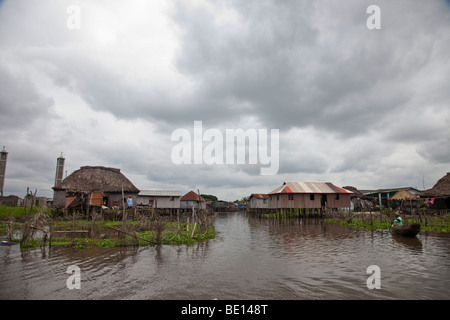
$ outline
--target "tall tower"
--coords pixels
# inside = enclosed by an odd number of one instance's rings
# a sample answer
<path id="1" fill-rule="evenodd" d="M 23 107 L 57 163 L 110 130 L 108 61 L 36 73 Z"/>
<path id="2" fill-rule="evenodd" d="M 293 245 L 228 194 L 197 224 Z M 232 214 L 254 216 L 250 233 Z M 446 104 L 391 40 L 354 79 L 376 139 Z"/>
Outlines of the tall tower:
<path id="1" fill-rule="evenodd" d="M 3 196 L 4 194 L 4 188 L 5 176 L 7 160 L 7 156 L 8 154 L 5 149 L 5 146 L 3 146 L 3 149 L 0 153 L 0 195 Z"/>
<path id="2" fill-rule="evenodd" d="M 62 153 L 61 152 L 61 156 L 57 158 L 57 162 L 55 178 L 55 184 L 53 185 L 57 186 L 61 183 L 63 179 L 64 165 L 65 159 L 62 155 Z"/>

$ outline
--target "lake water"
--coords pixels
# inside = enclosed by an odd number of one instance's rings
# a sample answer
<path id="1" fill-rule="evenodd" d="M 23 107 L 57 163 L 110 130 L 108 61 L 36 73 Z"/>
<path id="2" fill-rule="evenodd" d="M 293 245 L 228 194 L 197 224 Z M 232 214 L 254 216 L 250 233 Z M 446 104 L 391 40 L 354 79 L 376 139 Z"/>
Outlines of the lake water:
<path id="1" fill-rule="evenodd" d="M 51 248 L 27 250 L 21 250 L 18 245 L 0 247 L 0 299 L 151 299 L 254 300 L 367 299 L 450 299 L 450 236 L 421 233 L 413 239 L 392 236 L 389 231 L 365 231 L 327 223 L 319 219 L 294 219 L 284 222 L 257 218 L 242 212 L 220 213 L 215 222 L 218 235 L 214 240 L 190 246 L 165 246 L 94 249 Z M 65 272 L 70 265 L 79 266 L 81 279 L 80 289 L 68 290 L 66 282 L 71 275 Z M 380 289 L 368 289 L 366 281 L 372 275 L 366 271 L 371 264 L 380 267 Z"/>

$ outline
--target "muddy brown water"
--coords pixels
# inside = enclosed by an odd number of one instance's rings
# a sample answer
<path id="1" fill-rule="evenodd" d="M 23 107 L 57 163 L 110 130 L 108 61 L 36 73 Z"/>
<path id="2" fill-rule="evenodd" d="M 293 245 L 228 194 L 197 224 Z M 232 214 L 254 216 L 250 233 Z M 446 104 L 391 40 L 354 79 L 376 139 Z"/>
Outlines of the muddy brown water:
<path id="1" fill-rule="evenodd" d="M 23 250 L 17 245 L 0 247 L 0 299 L 162 299 L 166 300 L 177 299 L 267 299 L 274 300 L 289 299 L 450 299 L 450 237 L 446 235 L 427 234 L 422 232 L 415 238 L 405 238 L 394 236 L 385 230 L 371 231 L 360 230 L 327 223 L 319 219 L 294 219 L 283 222 L 255 218 L 244 213 L 220 213 L 215 222 L 218 234 L 215 239 L 189 246 L 158 246 L 93 249 L 52 248 Z M 67 280 L 72 274 L 67 273 L 68 266 L 78 266 L 80 271 L 80 289 L 68 289 Z M 369 289 L 366 282 L 373 275 L 366 269 L 376 264 L 380 271 L 380 289 Z"/>

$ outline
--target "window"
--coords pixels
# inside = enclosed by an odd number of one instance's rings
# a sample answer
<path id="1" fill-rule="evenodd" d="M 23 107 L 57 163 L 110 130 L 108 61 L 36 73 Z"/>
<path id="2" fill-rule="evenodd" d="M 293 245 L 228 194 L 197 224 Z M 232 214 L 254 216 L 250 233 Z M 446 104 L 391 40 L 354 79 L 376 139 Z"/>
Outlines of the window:
<path id="1" fill-rule="evenodd" d="M 315 200 L 314 194 L 310 194 L 310 200 L 313 201 Z"/>
<path id="2" fill-rule="evenodd" d="M 174 197 L 172 197 L 174 196 L 170 197 L 170 201 L 174 201 Z"/>
<path id="3" fill-rule="evenodd" d="M 340 194 L 336 194 L 336 200 L 339 200 L 340 198 Z"/>
<path id="4" fill-rule="evenodd" d="M 289 194 L 288 196 L 290 197 L 287 199 L 292 200 L 294 199 L 294 194 Z"/>
<path id="5" fill-rule="evenodd" d="M 279 193 L 277 196 L 277 202 L 279 199 Z"/>

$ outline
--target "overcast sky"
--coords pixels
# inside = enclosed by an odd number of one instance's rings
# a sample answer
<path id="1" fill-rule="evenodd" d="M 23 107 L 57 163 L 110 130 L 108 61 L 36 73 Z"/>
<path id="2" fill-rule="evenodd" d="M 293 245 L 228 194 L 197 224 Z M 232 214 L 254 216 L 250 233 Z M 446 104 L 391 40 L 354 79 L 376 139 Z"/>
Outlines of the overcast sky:
<path id="1" fill-rule="evenodd" d="M 429 188 L 450 170 L 450 2 L 442 0 L 347 1 L 253 0 L 96 1 L 0 0 L 0 146 L 9 151 L 4 194 L 25 195 L 27 187 L 38 190 L 38 196 L 52 196 L 57 157 L 63 152 L 67 175 L 85 165 L 99 165 L 119 168 L 140 189 L 174 189 L 185 193 L 193 189 L 231 201 L 254 193 L 268 193 L 286 181 L 326 181 L 342 187 L 349 185 L 362 189 L 412 186 L 420 189 Z M 170 155 L 177 143 L 170 140 L 175 129 L 183 128 L 193 132 L 195 120 L 202 121 L 203 129 L 257 129 L 279 129 L 279 169 L 276 175 L 260 175 L 261 164 L 174 164 Z M 380 7 L 381 29 L 369 29 L 366 22 L 372 14 L 366 10 L 372 3 Z"/>

